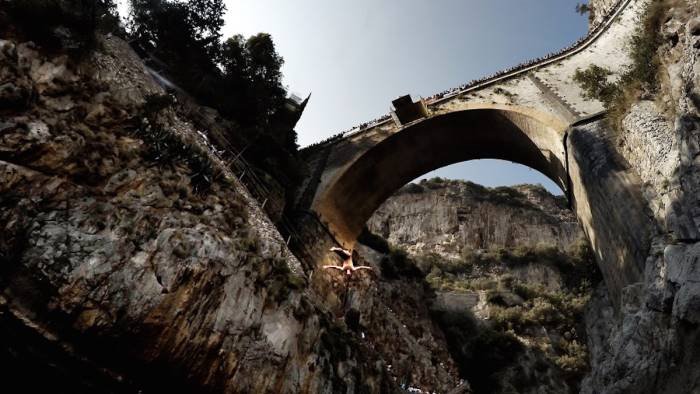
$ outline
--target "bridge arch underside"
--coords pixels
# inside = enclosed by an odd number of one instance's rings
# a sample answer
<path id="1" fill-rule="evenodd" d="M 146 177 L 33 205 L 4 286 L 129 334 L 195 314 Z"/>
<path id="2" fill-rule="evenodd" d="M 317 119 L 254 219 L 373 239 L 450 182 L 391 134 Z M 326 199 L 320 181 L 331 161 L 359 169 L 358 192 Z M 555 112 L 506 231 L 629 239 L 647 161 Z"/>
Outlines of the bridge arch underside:
<path id="1" fill-rule="evenodd" d="M 393 133 L 357 136 L 342 142 L 326 169 L 330 175 L 318 185 L 312 208 L 333 234 L 333 241 L 352 248 L 366 222 L 377 208 L 401 186 L 423 174 L 446 165 L 469 160 L 489 158 L 507 160 L 528 166 L 546 175 L 565 191 L 594 251 L 614 305 L 619 307 L 622 289 L 640 281 L 657 226 L 643 193 L 641 181 L 608 138 L 604 118 L 570 127 L 559 120 L 527 109 L 517 108 L 470 109 L 432 117 L 408 126 Z"/>
<path id="2" fill-rule="evenodd" d="M 550 178 L 564 191 L 569 190 L 564 143 L 564 125 L 548 116 L 536 114 L 531 111 L 500 109 L 471 109 L 433 117 L 409 126 L 383 139 L 369 149 L 357 156 L 317 195 L 312 208 L 328 226 L 338 241 L 347 246 L 352 246 L 364 225 L 378 207 L 399 188 L 423 174 L 450 164 L 477 159 L 500 159 L 518 163 L 539 171 Z"/>

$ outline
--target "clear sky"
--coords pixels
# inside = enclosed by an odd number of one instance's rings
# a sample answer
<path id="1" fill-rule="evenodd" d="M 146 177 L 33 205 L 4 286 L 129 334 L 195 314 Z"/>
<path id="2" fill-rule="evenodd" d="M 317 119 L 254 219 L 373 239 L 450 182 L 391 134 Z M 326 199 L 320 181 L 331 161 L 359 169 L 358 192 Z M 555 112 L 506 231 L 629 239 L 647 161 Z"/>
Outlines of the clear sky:
<path id="1" fill-rule="evenodd" d="M 582 0 L 356 0 L 352 1 L 320 0 L 228 0 L 224 37 L 239 33 L 246 36 L 260 32 L 272 33 L 279 53 L 285 58 L 284 81 L 291 91 L 301 95 L 312 93 L 311 100 L 297 127 L 300 145 L 305 146 L 387 113 L 392 99 L 403 94 L 426 97 L 440 91 L 567 46 L 587 32 L 587 18 L 575 13 L 575 5 Z M 555 185 L 541 174 L 526 167 L 495 160 L 479 160 L 449 166 L 426 175 L 466 179 L 489 186 L 523 183 L 541 183 L 551 191 L 560 192 Z"/>

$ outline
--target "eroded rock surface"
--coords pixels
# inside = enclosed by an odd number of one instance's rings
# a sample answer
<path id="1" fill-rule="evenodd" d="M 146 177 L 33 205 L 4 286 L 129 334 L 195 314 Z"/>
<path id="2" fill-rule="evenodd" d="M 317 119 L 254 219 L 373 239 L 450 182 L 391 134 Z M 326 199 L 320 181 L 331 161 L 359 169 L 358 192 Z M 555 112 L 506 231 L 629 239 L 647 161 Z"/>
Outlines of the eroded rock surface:
<path id="1" fill-rule="evenodd" d="M 661 88 L 655 99 L 637 102 L 624 119 L 622 132 L 618 135 L 619 151 L 628 161 L 631 167 L 644 181 L 644 193 L 658 226 L 646 264 L 643 281 L 623 289 L 622 304 L 616 312 L 602 288 L 591 304 L 587 316 L 589 344 L 592 354 L 592 372 L 585 383 L 583 392 L 690 393 L 700 391 L 700 365 L 697 360 L 699 334 L 698 317 L 700 310 L 696 272 L 699 257 L 700 205 L 697 197 L 700 193 L 700 116 L 700 61 L 699 40 L 692 26 L 700 6 L 697 1 L 675 2 L 668 14 L 663 27 L 664 42 L 659 51 Z"/>
<path id="2" fill-rule="evenodd" d="M 0 89 L 3 116 L 0 131 L 0 287 L 0 318 L 4 336 L 13 339 L 0 353 L 10 367 L 7 375 L 31 389 L 114 392 L 287 392 L 291 393 L 390 392 L 399 389 L 401 383 L 421 383 L 426 390 L 448 391 L 460 384 L 450 365 L 409 365 L 403 369 L 414 372 L 415 380 L 400 382 L 389 373 L 393 355 L 367 344 L 360 332 L 349 331 L 342 311 L 334 310 L 308 283 L 308 277 L 275 228 L 250 195 L 223 164 L 202 131 L 178 110 L 178 106 L 152 107 L 153 98 L 166 96 L 125 42 L 117 38 L 103 38 L 100 49 L 84 61 L 44 54 L 35 44 L 0 41 L 0 77 L 9 87 Z M 420 350 L 406 349 L 407 360 L 418 360 L 431 349 L 445 349 L 442 344 Z M 213 169 L 211 182 L 202 181 L 203 161 Z M 31 379 L 32 371 L 45 371 L 44 379 Z M 379 322 L 372 320 L 368 324 L 373 331 Z M 171 149 L 176 142 L 188 149 Z"/>
<path id="3" fill-rule="evenodd" d="M 503 248 L 546 246 L 554 246 L 566 251 L 583 236 L 574 214 L 566 206 L 566 199 L 562 196 L 554 197 L 540 186 L 524 185 L 491 189 L 469 182 L 435 179 L 408 185 L 389 198 L 373 215 L 367 224 L 370 231 L 383 237 L 393 244 L 400 245 L 413 254 L 437 252 L 446 257 L 458 258 L 464 250 L 485 250 Z"/>
<path id="4" fill-rule="evenodd" d="M 368 222 L 368 227 L 390 240 L 391 247 L 408 251 L 408 257 L 403 258 L 400 251 L 385 251 L 386 255 L 378 256 L 363 252 L 377 262 L 376 269 L 386 278 L 417 276 L 424 279 L 436 296 L 427 299 L 435 320 L 446 336 L 450 350 L 463 375 L 477 392 L 559 393 L 576 392 L 583 376 L 588 370 L 588 356 L 583 319 L 584 306 L 589 299 L 593 284 L 601 279 L 580 227 L 562 196 L 553 196 L 540 186 L 524 185 L 509 187 L 487 188 L 466 181 L 431 179 L 407 185 L 386 201 Z M 381 241 L 366 233 L 360 240 L 381 249 Z"/>

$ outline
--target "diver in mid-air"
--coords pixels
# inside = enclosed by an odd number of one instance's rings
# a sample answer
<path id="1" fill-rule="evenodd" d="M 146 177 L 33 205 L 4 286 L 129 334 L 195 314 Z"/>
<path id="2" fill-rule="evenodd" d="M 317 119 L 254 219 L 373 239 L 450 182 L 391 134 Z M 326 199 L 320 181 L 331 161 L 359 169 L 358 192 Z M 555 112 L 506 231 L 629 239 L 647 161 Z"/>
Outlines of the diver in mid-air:
<path id="1" fill-rule="evenodd" d="M 337 247 L 333 247 L 329 250 L 335 252 L 339 254 L 343 259 L 342 266 L 334 265 L 326 265 L 322 267 L 325 269 L 336 269 L 345 272 L 348 278 L 356 271 L 364 269 L 372 271 L 372 268 L 367 266 L 354 266 L 353 261 L 352 252 L 342 248 Z"/>

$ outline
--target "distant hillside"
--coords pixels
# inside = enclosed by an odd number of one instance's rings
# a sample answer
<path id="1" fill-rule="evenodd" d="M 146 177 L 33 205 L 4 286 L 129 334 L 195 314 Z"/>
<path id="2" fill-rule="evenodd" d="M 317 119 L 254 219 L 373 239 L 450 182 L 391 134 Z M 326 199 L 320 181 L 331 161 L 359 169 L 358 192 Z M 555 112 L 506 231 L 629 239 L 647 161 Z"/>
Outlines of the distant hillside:
<path id="1" fill-rule="evenodd" d="M 583 323 L 583 309 L 589 298 L 594 284 L 599 281 L 599 273 L 579 225 L 563 197 L 550 195 L 542 186 L 527 185 L 488 188 L 469 182 L 435 178 L 407 185 L 386 201 L 369 221 L 360 242 L 385 254 L 380 258 L 365 246 L 360 246 L 361 255 L 375 257 L 383 278 L 423 277 L 436 296 L 430 302 L 434 318 L 445 334 L 450 351 L 462 374 L 477 392 L 557 393 L 578 391 L 581 379 L 588 369 L 588 354 Z"/>
<path id="2" fill-rule="evenodd" d="M 566 251 L 582 237 L 582 233 L 574 215 L 567 207 L 566 199 L 562 196 L 553 196 L 540 186 L 524 185 L 509 187 L 488 188 L 469 182 L 434 178 L 405 186 L 383 204 L 370 219 L 367 224 L 370 231 L 383 237 L 393 244 L 400 245 L 413 254 L 435 252 L 447 257 L 457 258 L 465 250 L 494 249 L 503 247 L 510 248 L 518 246 L 553 246 Z"/>

